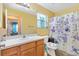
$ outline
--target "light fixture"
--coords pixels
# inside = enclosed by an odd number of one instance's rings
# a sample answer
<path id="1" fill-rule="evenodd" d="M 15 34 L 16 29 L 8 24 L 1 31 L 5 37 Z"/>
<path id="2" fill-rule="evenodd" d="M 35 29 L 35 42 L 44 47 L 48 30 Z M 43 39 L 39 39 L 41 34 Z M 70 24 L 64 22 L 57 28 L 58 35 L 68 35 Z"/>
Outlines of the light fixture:
<path id="1" fill-rule="evenodd" d="M 30 7 L 30 3 L 24 3 L 25 6 L 29 8 Z"/>
<path id="2" fill-rule="evenodd" d="M 30 8 L 30 3 L 17 3 L 20 5 L 25 7 Z"/>

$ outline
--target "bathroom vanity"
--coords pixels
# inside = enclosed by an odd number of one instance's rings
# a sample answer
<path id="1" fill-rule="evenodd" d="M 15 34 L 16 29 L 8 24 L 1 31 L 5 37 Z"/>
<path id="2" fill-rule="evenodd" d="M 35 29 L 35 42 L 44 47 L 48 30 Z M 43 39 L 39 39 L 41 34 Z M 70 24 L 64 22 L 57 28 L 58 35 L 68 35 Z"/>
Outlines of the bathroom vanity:
<path id="1" fill-rule="evenodd" d="M 9 40 L 5 42 L 9 42 L 7 43 L 9 44 L 5 43 L 5 47 L 1 48 L 0 49 L 0 53 L 1 51 L 0 55 L 3 56 L 44 56 L 44 37 L 39 37 L 35 39 L 33 38 L 32 38 L 28 40 L 27 38 L 22 40 L 23 41 L 21 41 L 17 39 L 16 40 L 16 44 L 14 44 L 10 45 Z"/>

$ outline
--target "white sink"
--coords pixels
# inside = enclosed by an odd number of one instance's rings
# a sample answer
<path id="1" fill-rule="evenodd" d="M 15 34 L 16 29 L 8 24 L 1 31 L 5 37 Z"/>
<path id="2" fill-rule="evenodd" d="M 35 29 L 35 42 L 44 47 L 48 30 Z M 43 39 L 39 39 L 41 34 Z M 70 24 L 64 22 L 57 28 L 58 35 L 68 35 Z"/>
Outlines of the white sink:
<path id="1" fill-rule="evenodd" d="M 3 43 L 5 43 L 5 46 L 10 46 L 16 44 L 18 42 L 14 39 L 9 39 L 11 40 L 7 40 Z"/>

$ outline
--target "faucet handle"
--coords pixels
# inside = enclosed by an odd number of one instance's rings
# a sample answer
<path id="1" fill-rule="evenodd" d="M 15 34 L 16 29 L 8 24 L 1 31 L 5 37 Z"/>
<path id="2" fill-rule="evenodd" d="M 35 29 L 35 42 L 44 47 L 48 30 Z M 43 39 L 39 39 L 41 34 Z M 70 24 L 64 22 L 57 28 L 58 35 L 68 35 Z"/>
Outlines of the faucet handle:
<path id="1" fill-rule="evenodd" d="M 0 47 L 1 49 L 1 47 L 5 47 L 5 44 L 1 44 Z"/>
<path id="2" fill-rule="evenodd" d="M 24 38 L 27 36 L 23 35 L 23 39 Z"/>
<path id="3" fill-rule="evenodd" d="M 2 37 L 1 36 L 0 42 L 5 41 L 7 40 L 5 39 Z"/>

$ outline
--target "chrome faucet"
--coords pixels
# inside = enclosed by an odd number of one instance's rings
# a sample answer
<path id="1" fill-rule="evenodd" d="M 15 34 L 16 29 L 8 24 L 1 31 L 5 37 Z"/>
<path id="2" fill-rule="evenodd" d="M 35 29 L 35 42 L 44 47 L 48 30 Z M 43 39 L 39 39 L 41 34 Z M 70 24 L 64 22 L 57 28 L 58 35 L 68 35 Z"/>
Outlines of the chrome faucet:
<path id="1" fill-rule="evenodd" d="M 24 36 L 23 34 L 23 38 L 26 38 L 25 34 Z"/>
<path id="2" fill-rule="evenodd" d="M 2 36 L 0 39 L 0 42 L 6 41 L 6 38 L 5 40 Z"/>

